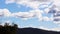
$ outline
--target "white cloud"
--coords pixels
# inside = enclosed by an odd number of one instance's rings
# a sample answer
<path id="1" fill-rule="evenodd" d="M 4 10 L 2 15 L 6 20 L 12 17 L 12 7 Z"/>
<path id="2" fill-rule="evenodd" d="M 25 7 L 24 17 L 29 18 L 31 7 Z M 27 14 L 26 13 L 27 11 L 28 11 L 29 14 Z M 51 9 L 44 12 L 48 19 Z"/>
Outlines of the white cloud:
<path id="1" fill-rule="evenodd" d="M 8 16 L 7 17 L 11 16 L 11 12 L 7 9 L 3 9 L 4 16 Z"/>
<path id="2" fill-rule="evenodd" d="M 48 8 L 44 10 L 47 15 L 50 10 L 49 8 Z"/>
<path id="3" fill-rule="evenodd" d="M 49 11 L 53 9 L 56 10 L 57 10 L 56 6 L 52 3 L 53 4 L 44 10 L 44 11 L 47 15 Z"/>
<path id="4" fill-rule="evenodd" d="M 26 5 L 28 7 L 35 8 L 39 8 L 37 7 L 41 4 L 38 2 L 31 2 L 28 0 L 23 0 L 15 2 L 18 4 Z"/>
<path id="5" fill-rule="evenodd" d="M 40 29 L 51 31 L 55 31 L 59 32 L 60 31 L 60 27 L 52 28 L 47 28 L 43 26 L 37 27 Z"/>
<path id="6" fill-rule="evenodd" d="M 5 0 L 5 2 L 6 4 L 13 3 L 25 5 L 28 7 L 28 6 L 35 9 L 40 8 L 38 7 L 42 4 L 47 4 L 42 6 L 45 7 L 47 7 L 45 6 L 49 7 L 48 5 L 52 2 L 54 3 L 50 6 L 51 7 L 53 5 L 60 6 L 59 3 L 60 5 L 60 0 Z M 59 8 L 59 7 L 58 6 L 58 8 Z"/>
<path id="7" fill-rule="evenodd" d="M 59 3 L 60 5 L 60 0 L 54 0 L 54 4 L 57 6 L 60 6 Z"/>
<path id="8" fill-rule="evenodd" d="M 59 12 L 60 9 L 60 7 L 59 3 L 60 5 L 60 0 L 53 0 L 53 5 L 57 6 L 56 7 L 55 10 L 56 8 Z"/>
<path id="9" fill-rule="evenodd" d="M 17 0 L 5 0 L 5 2 L 6 4 L 13 3 Z"/>
<path id="10" fill-rule="evenodd" d="M 41 26 L 37 28 L 45 30 L 49 30 L 51 29 Z"/>
<path id="11" fill-rule="evenodd" d="M 53 31 L 58 31 L 59 32 L 60 31 L 60 27 L 55 27 L 57 28 L 52 28 Z"/>
<path id="12" fill-rule="evenodd" d="M 9 17 L 14 17 L 21 18 L 25 19 L 35 17 L 35 14 L 31 12 L 22 12 L 12 13 L 7 9 L 0 9 L 0 16 Z"/>
<path id="13" fill-rule="evenodd" d="M 42 20 L 47 21 L 51 21 L 52 19 L 52 17 L 50 18 L 46 16 L 47 17 L 42 16 L 42 15 L 44 12 L 40 10 L 36 9 L 37 10 L 32 10 L 28 12 L 20 12 L 12 13 L 7 9 L 0 9 L 1 11 L 0 12 L 0 16 L 2 13 L 2 16 L 7 17 L 12 17 L 21 18 L 25 20 L 36 17 L 36 19 L 37 17 L 39 21 L 43 21 Z M 45 19 L 46 19 L 47 20 L 45 20 Z"/>
<path id="14" fill-rule="evenodd" d="M 3 16 L 7 17 L 11 16 L 11 11 L 10 13 L 8 9 L 0 9 L 0 15 Z"/>
<path id="15" fill-rule="evenodd" d="M 0 17 L 3 15 L 2 10 L 1 8 L 0 11 Z"/>
<path id="16" fill-rule="evenodd" d="M 60 24 L 60 21 L 53 21 L 53 23 L 58 24 Z"/>
<path id="17" fill-rule="evenodd" d="M 28 12 L 21 12 L 13 13 L 14 16 L 17 17 L 26 19 L 29 18 L 37 17 L 39 20 L 39 17 L 41 21 L 43 11 L 37 10 L 32 10 Z"/>
<path id="18" fill-rule="evenodd" d="M 49 0 L 44 1 L 46 0 L 41 1 L 43 0 L 6 0 L 5 2 L 6 4 L 13 3 L 25 5 L 28 7 L 30 7 L 34 9 L 35 9 L 39 8 L 40 4 L 47 4 L 46 7 L 51 1 L 52 0 L 47 1 Z"/>
<path id="19" fill-rule="evenodd" d="M 53 22 L 59 24 L 60 22 L 60 17 L 54 18 L 55 21 Z"/>
<path id="20" fill-rule="evenodd" d="M 23 19 L 27 18 L 30 18 L 35 17 L 34 14 L 35 13 L 25 12 L 20 12 L 16 13 L 13 13 L 14 16 L 18 18 L 25 18 Z"/>
<path id="21" fill-rule="evenodd" d="M 42 18 L 44 19 L 42 20 L 46 21 L 50 21 L 50 18 L 46 16 Z"/>
<path id="22" fill-rule="evenodd" d="M 41 10 L 38 9 L 30 11 L 33 12 L 38 19 L 40 21 L 41 21 L 43 16 L 42 15 L 44 12 Z"/>

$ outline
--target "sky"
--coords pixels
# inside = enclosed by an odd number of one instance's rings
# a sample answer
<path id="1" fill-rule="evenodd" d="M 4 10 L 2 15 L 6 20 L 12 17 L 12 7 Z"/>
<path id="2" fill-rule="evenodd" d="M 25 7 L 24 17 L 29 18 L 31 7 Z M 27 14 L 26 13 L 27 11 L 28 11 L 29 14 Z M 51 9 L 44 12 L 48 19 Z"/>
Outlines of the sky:
<path id="1" fill-rule="evenodd" d="M 53 9 L 57 10 L 58 12 L 60 8 L 59 9 L 60 4 L 59 6 L 60 2 L 60 0 L 0 0 L 0 24 L 2 24 L 2 25 L 6 22 L 11 23 L 9 24 L 13 23 L 17 24 L 19 28 L 30 27 L 42 29 L 56 31 L 60 31 L 60 21 L 58 22 L 56 22 L 52 19 L 54 19 L 53 14 L 53 12 L 51 13 L 48 12 L 53 11 Z"/>

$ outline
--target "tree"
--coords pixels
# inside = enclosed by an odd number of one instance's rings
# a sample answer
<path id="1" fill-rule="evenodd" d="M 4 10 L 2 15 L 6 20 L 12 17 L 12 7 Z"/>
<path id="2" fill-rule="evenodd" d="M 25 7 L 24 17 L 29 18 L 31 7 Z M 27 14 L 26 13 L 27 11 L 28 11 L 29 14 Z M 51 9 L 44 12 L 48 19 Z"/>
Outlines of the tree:
<path id="1" fill-rule="evenodd" d="M 9 26 L 9 23 L 5 23 L 4 26 L 5 28 L 5 26 Z"/>
<path id="2" fill-rule="evenodd" d="M 0 34 L 16 34 L 18 26 L 17 25 L 17 24 L 12 25 L 14 26 L 9 25 L 9 23 L 5 23 L 4 26 L 1 26 L 0 24 Z"/>

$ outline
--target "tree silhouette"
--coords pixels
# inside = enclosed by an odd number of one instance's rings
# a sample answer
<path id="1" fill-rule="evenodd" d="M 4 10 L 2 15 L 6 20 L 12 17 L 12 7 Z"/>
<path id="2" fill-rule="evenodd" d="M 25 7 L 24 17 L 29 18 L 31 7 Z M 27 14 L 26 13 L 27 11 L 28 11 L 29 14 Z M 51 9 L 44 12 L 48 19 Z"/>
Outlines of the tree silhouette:
<path id="1" fill-rule="evenodd" d="M 14 26 L 9 25 L 9 23 L 5 23 L 4 26 L 0 25 L 0 34 L 16 34 L 18 26 L 17 25 L 17 24 L 12 25 Z"/>

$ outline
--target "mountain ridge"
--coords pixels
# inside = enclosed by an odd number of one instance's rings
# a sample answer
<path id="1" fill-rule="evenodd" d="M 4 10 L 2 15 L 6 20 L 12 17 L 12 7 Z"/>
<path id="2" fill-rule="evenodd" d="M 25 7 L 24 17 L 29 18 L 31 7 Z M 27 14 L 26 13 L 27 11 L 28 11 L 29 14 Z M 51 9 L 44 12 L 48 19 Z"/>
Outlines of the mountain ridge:
<path id="1" fill-rule="evenodd" d="M 17 33 L 18 34 L 60 34 L 60 32 L 54 31 L 50 31 L 41 29 L 28 27 L 29 28 L 18 28 Z"/>

